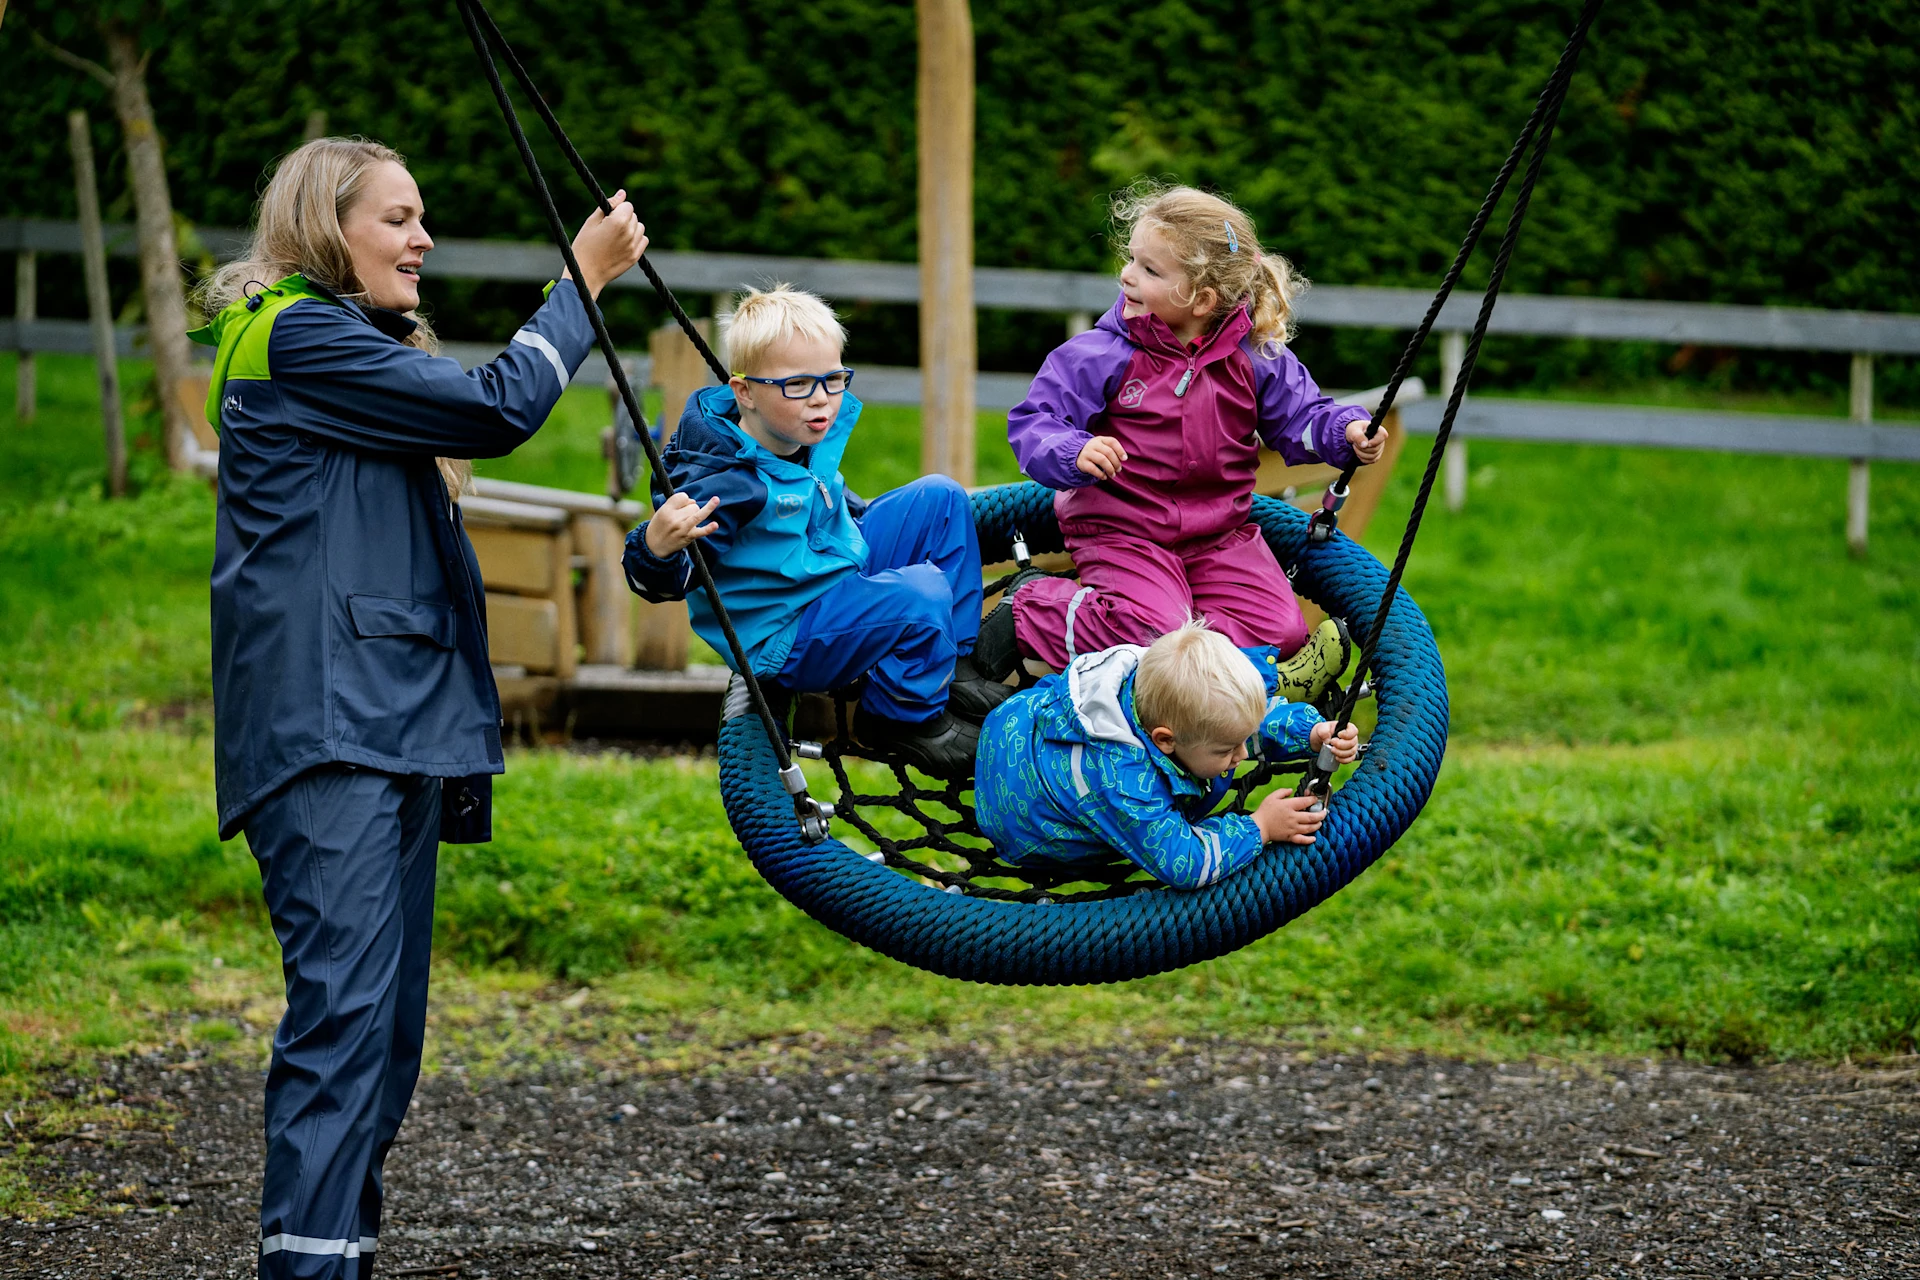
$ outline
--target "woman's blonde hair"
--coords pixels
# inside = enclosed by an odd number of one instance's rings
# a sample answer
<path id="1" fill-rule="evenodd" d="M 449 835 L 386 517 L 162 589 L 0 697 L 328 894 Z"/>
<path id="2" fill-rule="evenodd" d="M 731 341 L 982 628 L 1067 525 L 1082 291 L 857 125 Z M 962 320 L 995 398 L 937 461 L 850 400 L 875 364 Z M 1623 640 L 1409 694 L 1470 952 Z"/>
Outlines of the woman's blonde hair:
<path id="1" fill-rule="evenodd" d="M 729 368 L 738 375 L 764 373 L 765 363 L 773 347 L 794 338 L 826 342 L 843 350 L 847 334 L 829 306 L 815 294 L 781 283 L 767 290 L 749 289 L 737 303 L 724 333 Z"/>
<path id="2" fill-rule="evenodd" d="M 1258 729 L 1269 703 L 1262 678 L 1247 655 L 1201 620 L 1195 619 L 1155 640 L 1142 655 L 1134 679 L 1134 709 L 1139 722 L 1148 729 L 1166 727 L 1181 743 L 1219 745 L 1242 741 Z"/>
<path id="3" fill-rule="evenodd" d="M 243 296 L 250 283 L 270 284 L 297 273 L 346 299 L 366 303 L 368 291 L 355 273 L 341 223 L 359 198 L 372 171 L 385 162 L 406 166 L 405 158 L 391 148 L 363 138 L 327 137 L 308 141 L 278 162 L 258 204 L 254 233 L 242 257 L 217 269 L 200 290 L 201 306 L 210 317 Z M 450 494 L 455 497 L 472 491 L 472 464 L 462 459 L 435 459 Z M 417 326 L 405 343 L 436 354 L 439 340 L 423 315 L 407 313 Z"/>
<path id="4" fill-rule="evenodd" d="M 1189 282 L 1187 305 L 1204 289 L 1212 288 L 1221 300 L 1213 323 L 1217 325 L 1244 302 L 1249 309 L 1255 346 L 1270 351 L 1285 345 L 1294 332 L 1294 301 L 1309 285 L 1284 257 L 1262 251 L 1252 219 L 1230 201 L 1191 187 L 1139 182 L 1114 198 L 1112 208 L 1117 248 L 1124 258 L 1135 229 L 1149 227 L 1165 237 Z"/>

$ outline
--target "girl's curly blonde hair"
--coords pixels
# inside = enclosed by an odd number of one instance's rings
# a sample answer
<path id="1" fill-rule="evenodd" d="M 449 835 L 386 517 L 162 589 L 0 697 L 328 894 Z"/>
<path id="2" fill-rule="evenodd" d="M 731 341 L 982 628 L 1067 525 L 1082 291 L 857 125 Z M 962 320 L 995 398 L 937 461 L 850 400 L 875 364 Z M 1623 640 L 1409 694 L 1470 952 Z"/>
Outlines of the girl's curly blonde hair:
<path id="1" fill-rule="evenodd" d="M 1252 321 L 1252 337 L 1257 347 L 1271 351 L 1285 345 L 1295 329 L 1293 303 L 1309 285 L 1283 256 L 1262 251 L 1252 219 L 1230 201 L 1195 188 L 1142 182 L 1114 197 L 1112 211 L 1117 249 L 1125 258 L 1134 230 L 1145 226 L 1163 234 L 1188 278 L 1188 301 L 1209 287 L 1221 298 L 1215 325 L 1245 302 Z"/>

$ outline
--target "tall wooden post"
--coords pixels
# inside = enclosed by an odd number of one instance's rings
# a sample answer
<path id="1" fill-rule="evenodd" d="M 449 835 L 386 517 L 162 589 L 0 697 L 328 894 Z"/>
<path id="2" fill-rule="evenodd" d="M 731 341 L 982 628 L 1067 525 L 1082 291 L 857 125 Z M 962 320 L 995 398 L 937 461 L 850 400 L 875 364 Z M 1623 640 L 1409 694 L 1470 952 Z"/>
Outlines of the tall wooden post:
<path id="1" fill-rule="evenodd" d="M 16 261 L 16 294 L 15 317 L 20 344 L 17 356 L 16 391 L 16 419 L 21 424 L 32 423 L 37 411 L 37 374 L 35 353 L 26 347 L 25 328 L 37 319 L 37 254 L 34 250 L 20 249 Z"/>
<path id="2" fill-rule="evenodd" d="M 975 386 L 977 343 L 973 288 L 974 41 L 967 0 L 916 0 L 919 60 L 918 79 L 919 250 L 921 281 L 920 315 L 923 431 L 922 473 L 944 473 L 967 485 L 975 479 Z"/>
<path id="3" fill-rule="evenodd" d="M 76 187 L 88 304 L 101 396 L 101 407 L 107 466 L 107 491 L 110 497 L 123 497 L 126 490 L 126 457 L 116 347 L 94 158 L 87 115 L 80 110 L 69 114 L 70 147 L 75 167 Z"/>
<path id="4" fill-rule="evenodd" d="M 1857 558 L 1865 556 L 1868 542 L 1870 472 L 1867 459 L 1857 458 L 1850 461 L 1847 507 L 1846 535 L 1849 552 Z M 1873 415 L 1873 356 L 1859 352 L 1852 357 L 1850 388 L 1850 417 L 1857 423 L 1870 425 Z"/>

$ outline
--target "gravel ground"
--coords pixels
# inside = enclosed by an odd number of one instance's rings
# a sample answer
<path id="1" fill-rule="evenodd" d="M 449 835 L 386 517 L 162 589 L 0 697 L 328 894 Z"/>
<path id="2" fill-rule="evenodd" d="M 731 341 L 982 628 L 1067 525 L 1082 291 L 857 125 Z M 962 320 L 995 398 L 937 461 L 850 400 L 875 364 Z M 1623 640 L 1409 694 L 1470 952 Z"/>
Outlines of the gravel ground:
<path id="1" fill-rule="evenodd" d="M 1839 1072 L 1622 1062 L 1606 1073 L 1423 1060 L 1394 1063 L 1178 1043 L 1076 1056 L 918 1061 L 877 1050 L 864 1066 L 833 1072 L 754 1047 L 755 1063 L 690 1075 L 620 1075 L 553 1066 L 481 1078 L 454 1065 L 423 1084 L 392 1160 L 380 1276 L 505 1277 L 1342 1277 L 1499 1272 L 1549 1276 L 1908 1276 L 1920 1272 L 1920 1069 Z M 42 1184 L 90 1187 L 97 1208 L 54 1224 L 0 1221 L 0 1274 L 45 1277 L 251 1276 L 260 1127 L 258 1075 L 229 1065 L 155 1058 L 118 1064 L 109 1078 L 134 1126 L 100 1126 L 43 1146 Z"/>

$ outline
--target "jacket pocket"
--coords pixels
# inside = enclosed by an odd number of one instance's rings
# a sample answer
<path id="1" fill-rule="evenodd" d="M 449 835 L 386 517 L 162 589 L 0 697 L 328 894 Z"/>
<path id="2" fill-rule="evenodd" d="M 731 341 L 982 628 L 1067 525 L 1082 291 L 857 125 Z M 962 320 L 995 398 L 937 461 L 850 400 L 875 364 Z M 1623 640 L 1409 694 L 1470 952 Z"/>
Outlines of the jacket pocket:
<path id="1" fill-rule="evenodd" d="M 348 594 L 347 603 L 356 634 L 362 638 L 395 637 L 416 637 L 425 639 L 444 650 L 455 647 L 455 616 L 451 605 L 411 599 L 362 594 Z"/>

